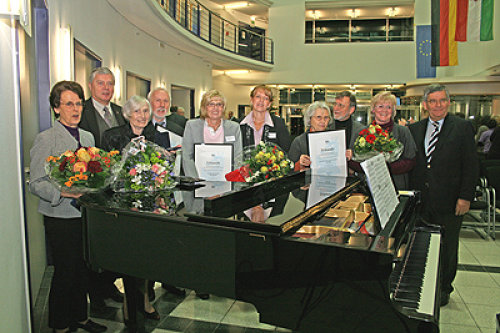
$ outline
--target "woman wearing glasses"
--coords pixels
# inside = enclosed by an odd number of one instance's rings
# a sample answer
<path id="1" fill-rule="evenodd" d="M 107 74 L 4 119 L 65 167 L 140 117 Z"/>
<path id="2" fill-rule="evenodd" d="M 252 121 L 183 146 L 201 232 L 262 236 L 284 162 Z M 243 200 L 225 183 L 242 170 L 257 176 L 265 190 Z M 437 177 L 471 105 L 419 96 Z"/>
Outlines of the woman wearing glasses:
<path id="1" fill-rule="evenodd" d="M 288 157 L 295 163 L 295 170 L 303 170 L 310 167 L 311 162 L 309 154 L 308 133 L 325 131 L 330 123 L 332 118 L 330 109 L 326 103 L 321 101 L 317 101 L 310 105 L 306 111 L 304 117 L 304 122 L 307 129 L 306 132 L 300 135 L 293 140 Z"/>
<path id="2" fill-rule="evenodd" d="M 74 200 L 83 194 L 79 193 L 61 191 L 49 181 L 44 167 L 46 159 L 50 156 L 59 156 L 68 150 L 75 150 L 81 147 L 94 146 L 94 138 L 92 134 L 78 127 L 82 114 L 84 95 L 83 89 L 78 83 L 71 81 L 60 81 L 54 85 L 50 93 L 49 101 L 57 119 L 52 127 L 38 134 L 30 151 L 30 191 L 40 198 L 38 211 L 44 215 L 44 224 L 48 243 L 51 249 L 54 268 L 49 297 L 49 325 L 55 333 L 68 332 L 81 328 L 89 332 L 106 332 L 106 327 L 89 320 L 87 311 L 88 271 L 83 258 L 82 222 L 80 210 L 75 207 Z"/>
<path id="3" fill-rule="evenodd" d="M 195 144 L 204 143 L 224 143 L 233 145 L 233 152 L 235 157 L 241 155 L 242 147 L 240 128 L 238 123 L 228 120 L 223 119 L 226 101 L 225 97 L 218 90 L 212 90 L 207 92 L 203 95 L 200 107 L 200 119 L 189 120 L 186 124 L 183 138 L 182 149 L 182 164 L 186 176 L 198 177 L 198 173 L 195 166 L 194 155 L 194 150 Z"/>
<path id="4" fill-rule="evenodd" d="M 394 117 L 396 113 L 396 107 L 397 101 L 395 96 L 389 92 L 385 91 L 379 93 L 371 99 L 371 111 L 374 117 L 374 123 L 379 126 L 384 130 L 390 132 L 396 140 L 403 144 L 403 151 L 399 159 L 389 164 L 389 170 L 392 176 L 396 190 L 405 190 L 409 189 L 409 172 L 414 168 L 416 161 L 416 145 L 408 127 L 402 126 L 394 123 Z M 360 171 L 359 165 L 353 169 Z M 352 169 L 351 161 L 349 165 Z"/>

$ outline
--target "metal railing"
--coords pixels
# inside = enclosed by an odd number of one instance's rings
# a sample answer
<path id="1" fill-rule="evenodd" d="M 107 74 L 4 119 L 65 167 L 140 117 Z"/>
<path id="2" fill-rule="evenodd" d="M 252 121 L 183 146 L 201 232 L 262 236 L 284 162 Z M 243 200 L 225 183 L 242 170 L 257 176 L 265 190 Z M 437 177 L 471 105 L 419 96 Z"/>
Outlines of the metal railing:
<path id="1" fill-rule="evenodd" d="M 156 0 L 163 9 L 168 14 L 183 27 L 198 37 L 208 42 L 213 45 L 242 56 L 272 64 L 274 63 L 273 50 L 274 45 L 272 39 L 249 30 L 234 24 L 211 11 L 196 0 Z"/>

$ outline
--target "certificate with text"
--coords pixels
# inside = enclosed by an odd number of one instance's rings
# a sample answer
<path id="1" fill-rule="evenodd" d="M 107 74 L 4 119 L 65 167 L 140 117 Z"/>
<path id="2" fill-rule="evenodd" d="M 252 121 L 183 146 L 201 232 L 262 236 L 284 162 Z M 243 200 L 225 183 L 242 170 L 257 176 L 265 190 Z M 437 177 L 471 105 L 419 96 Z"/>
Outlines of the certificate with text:
<path id="1" fill-rule="evenodd" d="M 233 146 L 225 144 L 195 144 L 195 166 L 198 173 L 199 177 L 208 181 L 225 181 L 225 174 L 232 171 L 233 157 Z"/>
<path id="2" fill-rule="evenodd" d="M 346 177 L 347 175 L 347 168 L 345 138 L 345 130 L 339 130 L 337 131 L 315 132 L 308 133 L 308 140 L 311 165 L 311 174 L 316 175 L 322 175 Z"/>

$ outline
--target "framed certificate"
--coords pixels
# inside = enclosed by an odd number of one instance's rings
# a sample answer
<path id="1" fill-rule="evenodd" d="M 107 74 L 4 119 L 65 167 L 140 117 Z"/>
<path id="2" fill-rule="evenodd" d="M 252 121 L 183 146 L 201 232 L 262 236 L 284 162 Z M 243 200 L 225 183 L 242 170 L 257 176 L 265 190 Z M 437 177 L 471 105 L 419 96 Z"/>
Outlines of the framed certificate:
<path id="1" fill-rule="evenodd" d="M 313 132 L 308 133 L 309 154 L 311 162 L 311 174 L 316 175 L 336 176 L 347 177 L 347 169 L 345 137 L 345 130 L 339 130 L 337 131 Z"/>
<path id="2" fill-rule="evenodd" d="M 195 166 L 198 173 L 199 177 L 208 181 L 225 181 L 225 174 L 233 170 L 233 145 L 229 144 L 195 144 L 194 156 Z"/>

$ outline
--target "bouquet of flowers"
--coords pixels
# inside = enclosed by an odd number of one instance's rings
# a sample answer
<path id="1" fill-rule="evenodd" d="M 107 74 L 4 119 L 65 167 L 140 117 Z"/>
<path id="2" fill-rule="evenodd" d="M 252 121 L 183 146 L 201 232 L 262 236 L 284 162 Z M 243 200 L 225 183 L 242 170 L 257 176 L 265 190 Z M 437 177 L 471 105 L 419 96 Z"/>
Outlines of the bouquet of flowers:
<path id="1" fill-rule="evenodd" d="M 393 134 L 383 129 L 378 125 L 373 123 L 366 129 L 361 130 L 358 137 L 355 142 L 353 154 L 353 160 L 356 161 L 361 162 L 379 154 L 383 152 L 386 162 L 390 163 L 396 161 L 402 154 L 404 146 L 391 135 Z"/>
<path id="2" fill-rule="evenodd" d="M 159 191 L 152 193 L 115 193 L 112 198 L 112 205 L 117 208 L 122 209 L 129 209 L 133 211 L 148 212 L 163 215 L 174 215 L 176 212 L 177 206 L 173 195 L 171 191 Z"/>
<path id="3" fill-rule="evenodd" d="M 45 168 L 47 174 L 52 183 L 60 190 L 66 192 L 81 193 L 96 192 L 110 184 L 111 180 L 111 168 L 119 159 L 119 152 L 115 151 L 107 152 L 95 147 L 82 147 L 74 151 L 68 150 L 58 157 L 54 156 L 49 156 L 46 161 Z"/>
<path id="4" fill-rule="evenodd" d="M 286 157 L 285 153 L 280 148 L 273 144 L 261 142 L 254 148 L 246 151 L 243 155 L 247 157 L 243 164 L 243 166 L 225 175 L 226 180 L 237 182 L 259 182 L 274 178 L 282 177 L 293 171 L 294 163 Z"/>
<path id="5" fill-rule="evenodd" d="M 176 186 L 174 179 L 174 174 L 175 152 L 169 152 L 163 148 L 151 142 L 147 141 L 142 137 L 133 140 L 123 149 L 122 156 L 122 160 L 116 164 L 112 171 L 114 176 L 113 190 L 117 192 L 147 192 L 158 191 L 172 188 Z"/>

